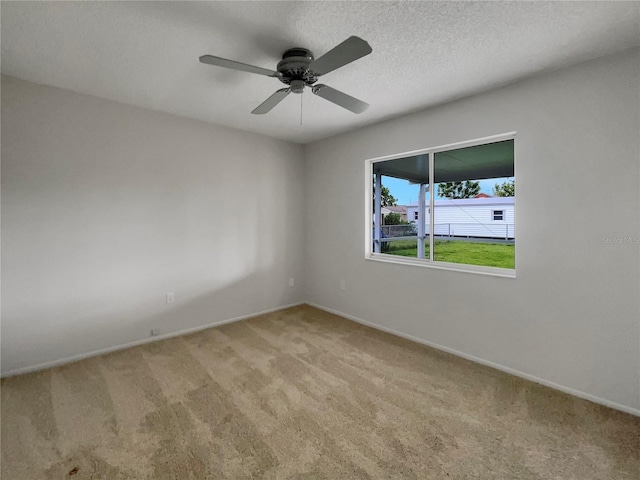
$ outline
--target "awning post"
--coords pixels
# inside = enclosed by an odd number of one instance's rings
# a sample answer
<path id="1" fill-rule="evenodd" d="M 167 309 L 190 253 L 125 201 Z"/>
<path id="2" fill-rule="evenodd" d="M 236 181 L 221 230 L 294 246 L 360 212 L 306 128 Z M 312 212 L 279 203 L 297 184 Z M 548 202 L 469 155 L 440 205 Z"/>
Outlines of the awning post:
<path id="1" fill-rule="evenodd" d="M 375 178 L 374 203 L 374 253 L 381 253 L 381 241 L 382 225 L 381 202 L 381 197 L 382 189 L 381 180 L 382 176 L 381 173 L 376 173 Z"/>
<path id="2" fill-rule="evenodd" d="M 417 258 L 423 259 L 425 256 L 425 189 L 425 184 L 421 183 L 419 187 L 418 206 L 418 233 Z"/>

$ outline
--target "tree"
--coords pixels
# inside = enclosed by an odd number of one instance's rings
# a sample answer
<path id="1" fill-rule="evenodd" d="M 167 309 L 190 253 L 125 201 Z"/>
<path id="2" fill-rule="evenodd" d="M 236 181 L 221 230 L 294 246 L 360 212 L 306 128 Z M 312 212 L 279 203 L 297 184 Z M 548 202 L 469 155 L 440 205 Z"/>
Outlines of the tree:
<path id="1" fill-rule="evenodd" d="M 381 190 L 381 205 L 384 206 L 396 206 L 397 202 L 396 198 L 392 196 L 388 188 L 382 185 Z"/>
<path id="2" fill-rule="evenodd" d="M 511 180 L 500 184 L 496 183 L 493 189 L 494 196 L 499 197 L 515 197 L 515 180 Z"/>
<path id="3" fill-rule="evenodd" d="M 384 216 L 383 220 L 383 224 L 386 225 L 401 225 L 405 223 L 407 223 L 402 221 L 401 215 L 398 213 L 393 212 Z"/>
<path id="4" fill-rule="evenodd" d="M 381 185 L 381 206 L 396 206 L 397 202 L 396 198 L 392 196 L 390 191 L 386 186 Z M 372 203 L 372 207 L 375 211 L 375 183 L 374 185 Z"/>
<path id="5" fill-rule="evenodd" d="M 438 184 L 438 196 L 450 199 L 459 199 L 472 198 L 481 192 L 479 182 L 473 181 L 467 181 L 461 182 L 457 182 L 443 182 Z"/>

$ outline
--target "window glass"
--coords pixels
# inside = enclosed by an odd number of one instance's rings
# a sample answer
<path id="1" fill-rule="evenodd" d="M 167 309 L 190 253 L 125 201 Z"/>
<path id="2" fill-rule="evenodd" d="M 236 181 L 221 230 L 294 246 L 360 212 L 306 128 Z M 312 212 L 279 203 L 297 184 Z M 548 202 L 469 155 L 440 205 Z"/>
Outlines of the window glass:
<path id="1" fill-rule="evenodd" d="M 439 150 L 379 162 L 373 161 L 373 180 L 372 253 L 423 259 L 427 262 L 440 262 L 515 269 L 515 199 L 514 140 L 510 139 L 455 149 Z"/>

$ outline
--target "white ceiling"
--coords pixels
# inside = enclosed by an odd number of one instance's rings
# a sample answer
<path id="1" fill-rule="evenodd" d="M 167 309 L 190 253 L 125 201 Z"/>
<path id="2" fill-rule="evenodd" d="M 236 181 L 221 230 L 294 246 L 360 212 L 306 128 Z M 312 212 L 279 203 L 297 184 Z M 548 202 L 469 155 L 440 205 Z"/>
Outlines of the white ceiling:
<path id="1" fill-rule="evenodd" d="M 2 73 L 23 79 L 259 133 L 299 143 L 305 143 L 495 87 L 535 74 L 640 45 L 640 2 L 374 2 L 54 2 L 1 2 Z M 374 53 L 322 77 L 322 82 L 372 104 L 370 109 L 357 116 L 307 92 L 303 95 L 303 123 L 300 127 L 300 97 L 292 94 L 265 116 L 250 115 L 252 110 L 282 85 L 277 79 L 200 64 L 197 57 L 207 53 L 274 70 L 285 49 L 296 46 L 312 49 L 316 58 L 353 34 L 370 43 Z"/>

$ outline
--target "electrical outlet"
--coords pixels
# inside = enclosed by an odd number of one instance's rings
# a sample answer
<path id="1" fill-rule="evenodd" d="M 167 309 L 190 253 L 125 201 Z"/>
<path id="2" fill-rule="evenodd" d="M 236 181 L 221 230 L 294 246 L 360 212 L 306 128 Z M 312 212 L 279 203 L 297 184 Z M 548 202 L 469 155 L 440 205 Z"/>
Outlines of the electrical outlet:
<path id="1" fill-rule="evenodd" d="M 295 285 L 295 279 L 296 278 L 292 277 L 290 278 L 289 279 L 289 287 L 294 287 Z"/>
<path id="2" fill-rule="evenodd" d="M 174 303 L 175 299 L 175 295 L 174 292 L 167 292 L 166 295 L 166 302 L 167 304 L 171 304 Z"/>
<path id="3" fill-rule="evenodd" d="M 345 280 L 340 280 L 340 290 L 346 290 L 346 284 Z"/>
<path id="4" fill-rule="evenodd" d="M 158 336 L 160 334 L 160 330 L 156 328 L 150 330 L 150 337 Z"/>

